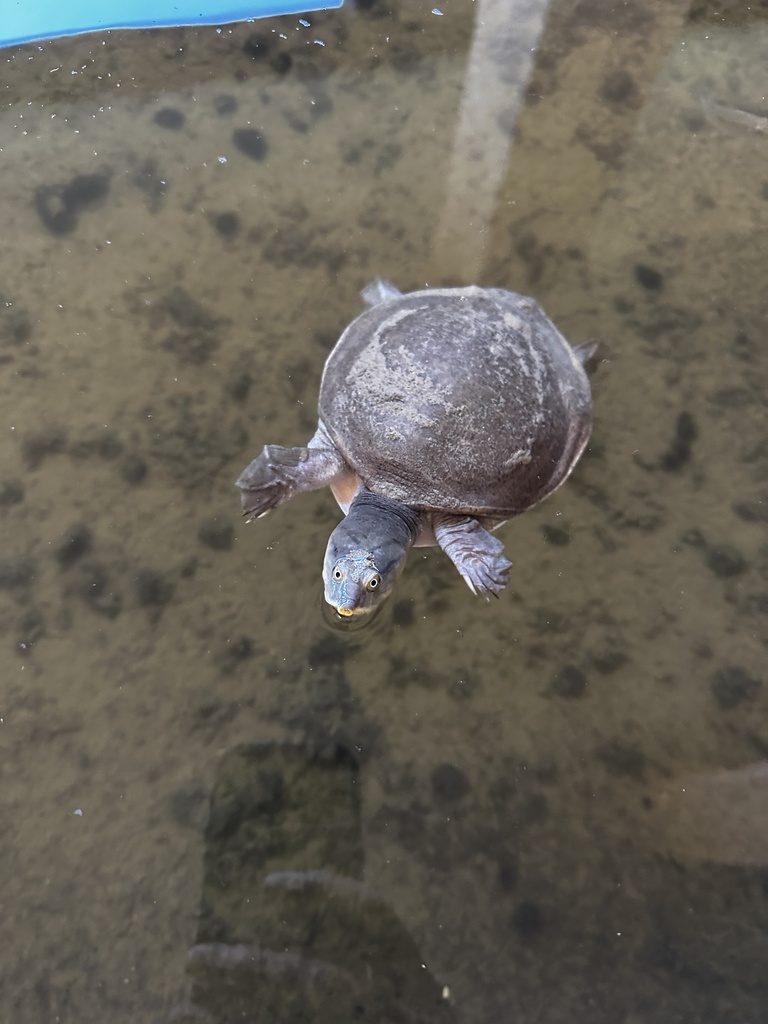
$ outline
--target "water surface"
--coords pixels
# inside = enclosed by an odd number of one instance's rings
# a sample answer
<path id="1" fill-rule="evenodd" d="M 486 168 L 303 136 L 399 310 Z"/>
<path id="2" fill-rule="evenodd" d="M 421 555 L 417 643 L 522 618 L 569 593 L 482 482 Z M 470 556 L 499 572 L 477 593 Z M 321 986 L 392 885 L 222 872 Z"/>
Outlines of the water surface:
<path id="1" fill-rule="evenodd" d="M 337 12 L 217 28 L 98 34 L 0 51 L 1 265 L 0 698 L 3 947 L 0 1016 L 14 1022 L 425 1020 L 687 1024 L 762 1020 L 768 1000 L 768 729 L 765 669 L 768 596 L 766 389 L 768 138 L 754 126 L 767 114 L 768 27 L 757 6 L 640 0 L 632 4 L 448 1 L 442 4 L 360 2 Z M 533 294 L 572 343 L 601 342 L 593 441 L 569 483 L 544 504 L 503 528 L 513 579 L 499 603 L 475 601 L 440 551 L 416 551 L 388 606 L 370 630 L 337 634 L 320 614 L 321 554 L 339 513 L 327 492 L 305 496 L 255 525 L 243 526 L 232 481 L 265 442 L 300 445 L 312 434 L 322 361 L 361 303 L 358 290 L 379 274 L 404 290 L 471 282 Z"/>

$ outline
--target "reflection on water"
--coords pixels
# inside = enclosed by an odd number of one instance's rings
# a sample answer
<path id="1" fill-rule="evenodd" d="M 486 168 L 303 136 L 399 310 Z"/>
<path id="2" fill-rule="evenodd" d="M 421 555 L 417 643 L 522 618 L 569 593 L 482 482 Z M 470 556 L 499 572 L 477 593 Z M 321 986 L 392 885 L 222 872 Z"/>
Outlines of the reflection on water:
<path id="1" fill-rule="evenodd" d="M 374 963 L 380 992 L 421 993 L 387 1005 L 383 1020 L 418 1019 L 428 999 L 435 1019 L 638 1022 L 761 1020 L 768 995 L 764 835 L 768 477 L 764 352 L 767 171 L 766 22 L 740 4 L 520 2 L 439 4 L 360 2 L 337 12 L 215 29 L 102 34 L 0 52 L 2 431 L 0 593 L 4 922 L 0 1016 L 13 1022 L 217 1019 L 235 974 L 248 1012 L 248 986 L 278 994 L 284 971 L 295 1017 L 309 976 L 341 1017 Z M 403 289 L 474 282 L 532 294 L 574 344 L 599 341 L 606 356 L 594 381 L 596 420 L 592 444 L 565 490 L 503 529 L 513 581 L 498 603 L 474 602 L 439 551 L 420 550 L 371 630 L 329 631 L 319 610 L 321 553 L 338 514 L 329 494 L 308 495 L 264 521 L 244 527 L 232 481 L 266 436 L 299 445 L 313 432 L 319 371 L 339 332 L 360 309 L 358 289 L 379 274 Z M 297 818 L 238 812 L 214 842 L 224 782 L 252 749 L 293 752 L 306 764 L 300 807 L 317 807 L 320 832 L 343 810 L 314 759 L 333 749 L 354 772 L 354 867 L 287 840 Z M 232 789 L 241 808 L 252 787 L 244 775 Z M 291 920 L 287 935 L 263 924 Z M 354 927 L 368 954 L 351 948 Z"/>
<path id="2" fill-rule="evenodd" d="M 660 824 L 661 846 L 678 858 L 711 860 L 724 864 L 767 866 L 768 859 L 768 763 L 760 761 L 735 769 L 724 769 L 694 773 L 677 777 L 671 782 L 661 783 L 655 805 Z"/>
<path id="3" fill-rule="evenodd" d="M 361 841 L 357 767 L 346 749 L 330 744 L 317 750 L 257 745 L 239 747 L 227 753 L 218 768 L 206 833 L 202 900 L 197 939 L 189 953 L 190 997 L 172 1011 L 174 1021 L 217 1020 L 286 1020 L 312 1023 L 353 1020 L 448 1022 L 454 1019 L 447 997 L 425 968 L 415 944 L 380 893 L 363 883 L 364 853 Z"/>

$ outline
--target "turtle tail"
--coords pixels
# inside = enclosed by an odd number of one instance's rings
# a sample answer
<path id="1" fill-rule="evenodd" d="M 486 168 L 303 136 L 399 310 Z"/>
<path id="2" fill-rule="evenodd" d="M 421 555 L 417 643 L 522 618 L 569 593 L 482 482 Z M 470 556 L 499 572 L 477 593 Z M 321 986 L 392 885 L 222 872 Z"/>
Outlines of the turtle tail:
<path id="1" fill-rule="evenodd" d="M 599 343 L 589 343 L 572 347 L 577 358 L 584 368 L 588 375 L 592 375 L 596 371 L 599 360 L 598 355 L 600 346 Z"/>

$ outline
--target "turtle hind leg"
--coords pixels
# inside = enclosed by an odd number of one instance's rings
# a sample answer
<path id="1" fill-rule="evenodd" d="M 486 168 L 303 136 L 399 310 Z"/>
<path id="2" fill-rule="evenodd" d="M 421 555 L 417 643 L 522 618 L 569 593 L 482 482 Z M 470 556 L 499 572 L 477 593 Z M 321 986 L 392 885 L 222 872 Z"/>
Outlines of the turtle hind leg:
<path id="1" fill-rule="evenodd" d="M 243 513 L 250 522 L 289 500 L 297 494 L 329 486 L 344 470 L 345 464 L 339 452 L 335 448 L 299 447 L 284 447 L 276 445 L 266 445 L 261 452 L 242 472 L 236 482 L 241 494 Z"/>
<path id="2" fill-rule="evenodd" d="M 399 298 L 403 295 L 397 288 L 387 281 L 380 278 L 376 278 L 361 291 L 361 296 L 368 306 L 374 306 L 394 298 Z"/>
<path id="3" fill-rule="evenodd" d="M 443 516 L 434 520 L 434 532 L 438 543 L 451 560 L 473 593 L 478 594 L 488 599 L 489 595 L 497 596 L 508 583 L 508 574 L 513 564 L 505 557 L 502 543 L 480 524 L 476 518 L 462 516 Z"/>

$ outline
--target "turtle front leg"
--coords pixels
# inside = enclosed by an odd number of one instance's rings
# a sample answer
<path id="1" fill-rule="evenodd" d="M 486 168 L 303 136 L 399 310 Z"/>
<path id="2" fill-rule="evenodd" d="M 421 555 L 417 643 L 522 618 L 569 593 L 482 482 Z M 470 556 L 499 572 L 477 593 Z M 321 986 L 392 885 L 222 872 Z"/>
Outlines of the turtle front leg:
<path id="1" fill-rule="evenodd" d="M 504 555 L 503 544 L 480 524 L 478 520 L 469 516 L 446 516 L 435 517 L 433 524 L 434 534 L 439 545 L 449 557 L 473 593 L 482 595 L 487 599 L 490 594 L 497 595 L 506 585 L 512 564 Z"/>
<path id="2" fill-rule="evenodd" d="M 276 445 L 266 445 L 259 456 L 248 465 L 236 481 L 236 485 L 241 491 L 242 508 L 248 522 L 265 514 L 277 506 L 286 502 L 299 493 L 323 488 L 329 485 L 345 471 L 345 464 L 341 455 L 335 448 L 309 447 L 284 447 Z"/>

